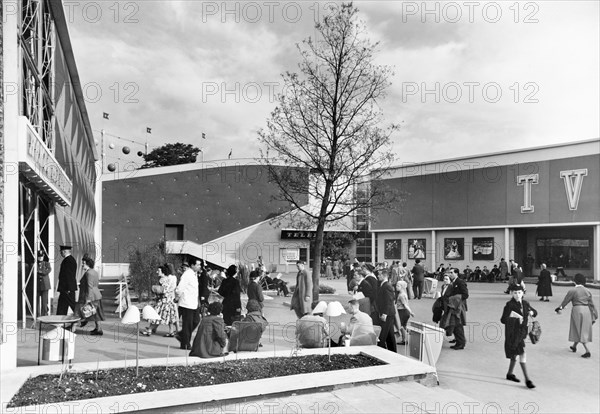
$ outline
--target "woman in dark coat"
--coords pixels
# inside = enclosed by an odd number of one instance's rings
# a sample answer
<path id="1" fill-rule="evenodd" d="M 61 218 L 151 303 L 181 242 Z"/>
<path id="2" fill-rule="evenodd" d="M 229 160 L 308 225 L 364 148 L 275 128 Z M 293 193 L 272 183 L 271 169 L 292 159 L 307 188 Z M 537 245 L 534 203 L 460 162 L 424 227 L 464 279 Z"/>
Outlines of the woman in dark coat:
<path id="1" fill-rule="evenodd" d="M 530 315 L 534 317 L 537 316 L 537 311 L 526 301 L 522 299 L 524 294 L 522 285 L 511 285 L 509 289 L 511 290 L 513 297 L 505 306 L 502 314 L 501 321 L 505 326 L 505 341 L 504 346 L 506 358 L 510 359 L 509 368 L 506 377 L 509 381 L 521 382 L 513 373 L 516 363 L 517 356 L 518 357 L 526 382 L 527 388 L 536 388 L 528 376 L 526 366 L 525 343 L 524 341 L 528 333 L 528 319 Z"/>
<path id="2" fill-rule="evenodd" d="M 239 282 L 235 276 L 237 275 L 237 268 L 235 265 L 231 265 L 226 271 L 226 279 L 221 282 L 218 292 L 223 298 L 223 318 L 226 325 L 231 326 L 234 320 L 239 320 L 241 317 L 241 299 L 240 297 L 241 291 Z"/>
<path id="3" fill-rule="evenodd" d="M 208 311 L 209 315 L 202 318 L 191 349 L 190 356 L 196 356 L 202 358 L 210 358 L 227 355 L 226 346 L 227 348 L 227 339 L 224 322 L 220 315 L 223 308 L 221 303 L 217 302 L 213 302 L 208 305 Z"/>
<path id="4" fill-rule="evenodd" d="M 552 281 L 550 273 L 546 268 L 546 264 L 541 264 L 540 268 L 541 268 L 540 274 L 538 278 L 537 287 L 537 295 L 540 296 L 540 301 L 544 301 L 549 302 L 549 297 L 552 296 Z"/>

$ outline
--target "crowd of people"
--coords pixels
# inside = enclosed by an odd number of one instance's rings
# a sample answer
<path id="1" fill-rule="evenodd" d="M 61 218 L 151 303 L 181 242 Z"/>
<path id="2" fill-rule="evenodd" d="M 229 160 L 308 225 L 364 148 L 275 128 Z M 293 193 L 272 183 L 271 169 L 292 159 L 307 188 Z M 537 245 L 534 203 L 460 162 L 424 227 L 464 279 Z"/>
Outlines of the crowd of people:
<path id="1" fill-rule="evenodd" d="M 250 272 L 247 293 L 248 299 L 245 312 L 242 308 L 240 276 L 237 266 L 233 265 L 224 270 L 224 276 L 216 275 L 201 259 L 191 258 L 182 265 L 179 279 L 172 264 L 163 264 L 156 269 L 157 284 L 151 288 L 156 297 L 155 309 L 160 318 L 152 321 L 141 333 L 149 337 L 156 333 L 161 324 L 167 327 L 166 337 L 174 337 L 179 341 L 181 349 L 189 350 L 192 356 L 207 358 L 228 354 L 230 329 L 236 321 L 256 322 L 263 333 L 269 323 L 263 315 L 264 300 L 263 286 L 266 277 L 264 265 L 258 266 Z M 328 325 L 323 316 L 328 304 L 313 302 L 313 282 L 304 261 L 297 261 L 296 281 L 290 305 L 298 320 L 308 326 L 315 321 L 323 324 L 322 337 L 334 346 L 375 344 L 397 353 L 397 344 L 406 345 L 408 338 L 407 326 L 410 318 L 415 316 L 409 302 L 423 298 L 423 284 L 426 273 L 418 258 L 410 269 L 406 262 L 393 261 L 390 267 L 385 262 L 377 265 L 355 261 L 350 267 L 351 278 L 347 278 L 350 300 L 347 307 L 351 317 L 348 326 L 342 326 L 340 338 L 332 338 Z M 537 311 L 524 297 L 526 290 L 522 268 L 512 260 L 501 260 L 492 274 L 508 281 L 507 293 L 512 295 L 504 308 L 500 320 L 505 326 L 505 354 L 509 362 L 506 380 L 520 382 L 514 371 L 518 359 L 528 388 L 536 387 L 527 373 L 525 347 L 525 340 L 529 332 L 530 319 L 537 315 Z M 100 322 L 105 320 L 98 274 L 94 269 L 94 260 L 85 254 L 81 262 L 84 273 L 79 282 L 79 297 L 75 300 L 77 264 L 71 253 L 71 246 L 61 246 L 62 261 L 59 273 L 57 314 L 66 315 L 69 309 L 81 317 L 81 327 L 93 321 L 95 326 L 90 335 L 104 335 Z M 432 307 L 432 319 L 452 340 L 454 350 L 463 350 L 467 345 L 464 329 L 467 319 L 469 291 L 467 283 L 475 280 L 466 272 L 441 264 L 435 272 L 441 275 L 442 282 Z M 571 312 L 569 335 L 570 349 L 575 353 L 580 343 L 585 350 L 582 358 L 591 358 L 591 353 L 588 345 L 592 340 L 592 326 L 599 316 L 583 275 L 577 274 L 574 279 L 575 285 L 556 309 L 557 314 L 570 304 Z M 552 294 L 552 278 L 545 265 L 541 264 L 536 293 L 542 301 L 548 301 Z M 83 308 L 94 308 L 90 315 L 83 315 Z M 42 277 L 49 266 L 41 263 Z M 218 294 L 220 300 L 210 300 L 213 294 Z"/>

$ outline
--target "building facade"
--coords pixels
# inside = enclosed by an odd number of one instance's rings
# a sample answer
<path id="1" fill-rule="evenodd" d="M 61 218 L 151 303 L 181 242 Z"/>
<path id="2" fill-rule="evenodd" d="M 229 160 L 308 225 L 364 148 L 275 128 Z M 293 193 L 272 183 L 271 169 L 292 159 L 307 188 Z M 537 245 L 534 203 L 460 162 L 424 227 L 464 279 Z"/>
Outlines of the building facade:
<path id="1" fill-rule="evenodd" d="M 290 210 L 289 205 L 272 199 L 278 189 L 269 180 L 268 169 L 252 160 L 224 160 L 218 161 L 161 167 L 102 175 L 102 257 L 104 276 L 123 274 L 129 260 L 129 254 L 165 240 L 170 253 L 192 254 L 222 268 L 237 262 L 255 263 L 261 255 L 265 264 L 282 264 L 281 255 L 293 254 L 306 256 L 307 240 L 282 240 L 280 231 L 292 222 L 285 217 Z"/>
<path id="2" fill-rule="evenodd" d="M 386 183 L 403 192 L 404 201 L 401 213 L 381 213 L 370 229 L 375 236 L 372 245 L 377 261 L 396 260 L 411 262 L 418 257 L 423 260 L 429 271 L 434 271 L 441 263 L 463 270 L 468 264 L 471 268 L 487 266 L 489 270 L 503 258 L 516 260 L 528 276 L 538 276 L 540 263 L 545 263 L 552 272 L 564 272 L 568 277 L 580 272 L 590 279 L 600 279 L 600 140 L 594 139 L 580 142 L 419 164 L 405 165 L 394 170 Z"/>
<path id="3" fill-rule="evenodd" d="M 52 265 L 50 299 L 54 296 L 61 259 L 58 253 L 60 245 L 68 244 L 73 246 L 73 254 L 78 260 L 85 253 L 96 256 L 96 246 L 94 241 L 96 168 L 97 153 L 87 113 L 61 1 L 20 0 L 2 3 L 2 51 L 1 58 L 3 91 L 2 130 L 3 149 L 0 153 L 0 161 L 4 176 L 1 199 L 3 224 L 0 228 L 3 258 L 1 266 L 0 304 L 2 335 L 0 346 L 3 371 L 16 367 L 17 327 L 24 327 L 40 314 L 36 259 L 40 251 L 46 255 Z"/>

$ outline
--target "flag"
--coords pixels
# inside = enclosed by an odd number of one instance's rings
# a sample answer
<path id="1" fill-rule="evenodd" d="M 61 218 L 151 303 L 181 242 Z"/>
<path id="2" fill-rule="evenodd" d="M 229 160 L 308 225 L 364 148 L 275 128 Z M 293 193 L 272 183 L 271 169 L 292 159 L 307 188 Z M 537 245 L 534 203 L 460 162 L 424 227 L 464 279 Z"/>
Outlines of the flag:
<path id="1" fill-rule="evenodd" d="M 147 126 L 146 131 L 149 135 L 151 133 L 151 129 L 152 128 L 148 127 Z"/>
<path id="2" fill-rule="evenodd" d="M 205 133 L 202 133 L 202 139 L 206 139 Z"/>
<path id="3" fill-rule="evenodd" d="M 231 148 L 229 155 L 228 154 L 228 159 L 231 159 L 232 154 L 232 150 Z"/>
<path id="4" fill-rule="evenodd" d="M 108 121 L 109 117 L 109 114 L 105 112 L 103 112 L 103 119 L 107 119 Z"/>

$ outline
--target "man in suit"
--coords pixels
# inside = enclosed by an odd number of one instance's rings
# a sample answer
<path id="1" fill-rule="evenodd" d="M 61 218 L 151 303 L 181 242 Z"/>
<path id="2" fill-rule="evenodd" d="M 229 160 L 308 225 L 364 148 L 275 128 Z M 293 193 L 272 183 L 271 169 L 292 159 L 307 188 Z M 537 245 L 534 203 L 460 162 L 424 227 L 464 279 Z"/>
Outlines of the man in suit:
<path id="1" fill-rule="evenodd" d="M 207 268 L 204 261 L 202 261 L 202 265 L 199 274 L 198 278 L 199 292 L 199 299 L 202 313 L 204 314 L 207 310 L 209 301 L 210 293 L 209 282 L 210 284 L 210 277 L 208 273 L 210 270 L 210 268 Z"/>
<path id="2" fill-rule="evenodd" d="M 378 321 L 378 316 L 377 311 L 373 312 L 374 308 L 375 310 L 376 294 L 370 282 L 365 279 L 367 272 L 365 269 L 360 269 L 354 273 L 354 279 L 356 283 L 356 291 L 362 293 L 364 297 L 368 299 L 368 307 L 365 303 L 365 300 L 361 300 L 361 305 L 367 308 L 361 308 L 361 310 L 370 315 L 372 319 L 375 317 L 374 321 Z"/>
<path id="3" fill-rule="evenodd" d="M 312 278 L 310 277 L 305 269 L 305 262 L 301 260 L 297 260 L 297 267 L 298 271 L 296 279 L 296 286 L 292 297 L 290 309 L 294 310 L 298 319 L 311 312 L 312 306 L 312 294 L 313 287 Z"/>
<path id="4" fill-rule="evenodd" d="M 71 253 L 72 247 L 70 246 L 64 245 L 60 247 L 60 253 L 63 258 L 60 268 L 59 274 L 57 291 L 60 294 L 58 299 L 57 310 L 57 315 L 67 315 L 69 307 L 75 312 L 76 302 L 75 297 L 75 293 L 77 290 L 77 262 Z"/>
<path id="5" fill-rule="evenodd" d="M 378 345 L 395 353 L 397 352 L 396 342 L 394 334 L 394 326 L 396 309 L 394 303 L 394 290 L 388 281 L 389 276 L 387 269 L 382 269 L 378 271 L 378 277 L 380 284 L 377 294 L 376 302 L 379 313 L 379 323 L 382 328 L 379 339 Z"/>
<path id="6" fill-rule="evenodd" d="M 422 298 L 425 271 L 423 267 L 420 263 L 420 259 L 416 259 L 413 268 L 411 272 L 413 276 L 413 290 L 415 298 L 420 299 Z"/>
<path id="7" fill-rule="evenodd" d="M 469 296 L 467 285 L 465 281 L 458 277 L 459 273 L 458 269 L 452 268 L 449 274 L 451 284 L 443 294 L 444 302 L 448 303 L 447 310 L 450 314 L 447 320 L 449 320 L 449 326 L 452 326 L 452 330 L 456 343 L 450 348 L 457 350 L 461 350 L 465 348 L 466 342 L 464 331 L 464 325 L 466 325 L 467 299 Z"/>

